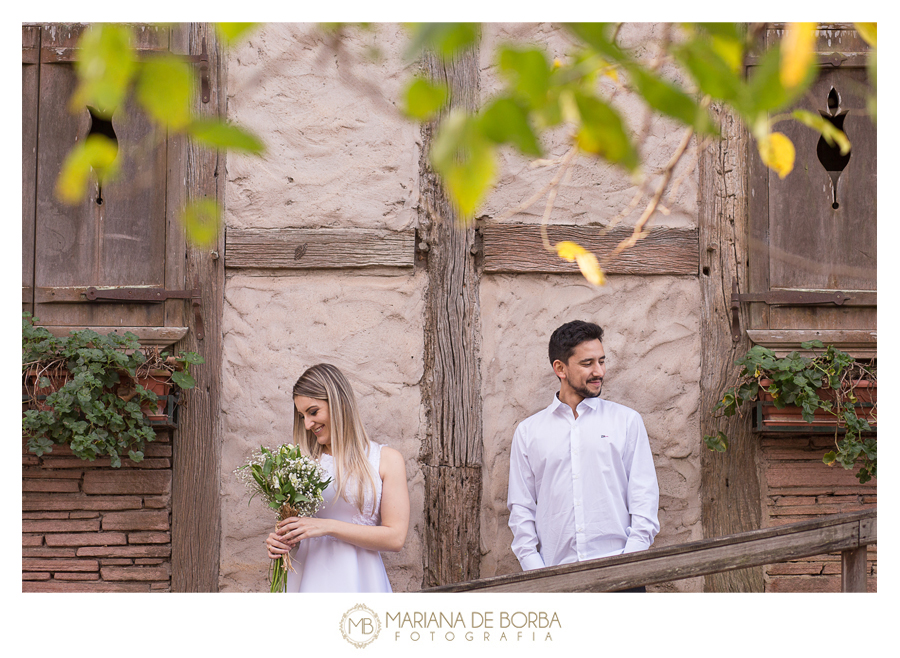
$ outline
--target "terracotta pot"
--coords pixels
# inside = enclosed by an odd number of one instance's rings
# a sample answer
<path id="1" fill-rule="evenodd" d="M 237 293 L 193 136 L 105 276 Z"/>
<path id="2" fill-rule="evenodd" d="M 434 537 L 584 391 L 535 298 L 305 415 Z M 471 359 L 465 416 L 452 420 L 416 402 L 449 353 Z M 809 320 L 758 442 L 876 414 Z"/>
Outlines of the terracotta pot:
<path id="1" fill-rule="evenodd" d="M 774 406 L 774 398 L 765 389 L 772 384 L 772 380 L 762 379 L 760 383 L 759 399 L 762 425 L 768 428 L 780 427 L 797 428 L 807 427 L 816 428 L 832 428 L 843 425 L 842 421 L 832 414 L 824 410 L 818 409 L 814 412 L 814 419 L 810 424 L 802 418 L 802 408 L 796 405 L 787 405 L 780 409 Z M 852 407 L 858 418 L 866 418 L 873 428 L 878 423 L 869 418 L 871 407 L 877 400 L 877 383 L 866 380 L 860 380 L 854 384 L 854 394 L 858 402 Z M 835 389 L 821 388 L 816 391 L 821 399 L 834 401 L 836 397 Z"/>
<path id="2" fill-rule="evenodd" d="M 145 377 L 137 377 L 135 382 L 147 390 L 156 394 L 158 399 L 156 405 L 142 405 L 142 410 L 149 420 L 154 421 L 164 421 L 168 420 L 167 408 L 167 397 L 172 389 L 171 374 L 168 370 L 153 370 Z"/>

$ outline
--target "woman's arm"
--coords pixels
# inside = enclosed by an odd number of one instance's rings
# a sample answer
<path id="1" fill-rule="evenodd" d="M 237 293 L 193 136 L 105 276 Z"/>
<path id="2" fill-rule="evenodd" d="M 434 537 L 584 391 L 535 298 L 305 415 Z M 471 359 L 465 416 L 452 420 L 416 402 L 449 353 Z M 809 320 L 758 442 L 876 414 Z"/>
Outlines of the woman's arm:
<path id="1" fill-rule="evenodd" d="M 278 557 L 284 545 L 292 546 L 304 539 L 328 535 L 365 549 L 379 551 L 400 551 L 404 545 L 408 529 L 410 510 L 405 464 L 399 452 L 386 446 L 381 451 L 379 473 L 382 479 L 381 522 L 380 526 L 369 526 L 312 517 L 291 517 L 279 523 L 275 535 L 267 539 L 270 557 Z"/>

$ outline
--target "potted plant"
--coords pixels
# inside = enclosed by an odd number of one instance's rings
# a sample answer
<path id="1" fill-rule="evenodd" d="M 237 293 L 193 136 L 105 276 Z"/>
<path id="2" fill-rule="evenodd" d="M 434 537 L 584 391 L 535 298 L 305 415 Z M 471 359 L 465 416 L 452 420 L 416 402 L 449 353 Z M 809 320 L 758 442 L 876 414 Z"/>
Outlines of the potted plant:
<path id="1" fill-rule="evenodd" d="M 23 349 L 22 356 L 23 398 L 26 408 L 23 414 L 23 428 L 29 451 L 39 456 L 52 451 L 52 445 L 68 445 L 75 456 L 92 461 L 98 457 L 109 457 L 113 467 L 121 467 L 121 457 L 127 454 L 134 463 L 142 461 L 144 444 L 157 436 L 150 422 L 152 418 L 166 418 L 159 402 L 165 403 L 171 386 L 186 389 L 193 388 L 195 382 L 189 371 L 192 364 L 204 363 L 202 357 L 192 351 L 173 356 L 154 348 L 143 349 L 133 333 L 103 335 L 91 330 L 74 331 L 64 337 L 55 337 L 47 329 L 35 325 L 36 319 L 24 312 L 22 330 Z"/>
<path id="2" fill-rule="evenodd" d="M 799 426 L 834 428 L 836 448 L 825 453 L 823 462 L 830 465 L 838 463 L 848 470 L 859 463 L 858 479 L 862 484 L 877 476 L 877 444 L 874 436 L 862 436 L 873 432 L 877 423 L 877 379 L 875 367 L 856 361 L 848 354 L 830 345 L 826 347 L 818 340 L 801 343 L 803 350 L 822 350 L 810 356 L 795 351 L 781 358 L 763 346 L 754 346 L 736 364 L 742 366 L 737 385 L 727 390 L 712 412 L 732 417 L 747 402 L 755 402 L 763 431 L 767 428 L 781 430 Z M 703 437 L 708 449 L 725 452 L 728 445 L 727 436 L 720 430 L 716 435 Z"/>

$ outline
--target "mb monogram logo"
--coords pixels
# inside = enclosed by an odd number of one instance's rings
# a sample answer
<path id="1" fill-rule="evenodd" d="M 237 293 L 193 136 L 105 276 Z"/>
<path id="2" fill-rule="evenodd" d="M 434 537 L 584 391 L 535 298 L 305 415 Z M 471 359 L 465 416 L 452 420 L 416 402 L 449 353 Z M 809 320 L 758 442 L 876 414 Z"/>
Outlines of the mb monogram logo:
<path id="1" fill-rule="evenodd" d="M 376 613 L 363 604 L 357 604 L 343 615 L 340 624 L 340 628 L 344 639 L 358 648 L 363 648 L 375 640 L 381 630 L 381 621 Z"/>

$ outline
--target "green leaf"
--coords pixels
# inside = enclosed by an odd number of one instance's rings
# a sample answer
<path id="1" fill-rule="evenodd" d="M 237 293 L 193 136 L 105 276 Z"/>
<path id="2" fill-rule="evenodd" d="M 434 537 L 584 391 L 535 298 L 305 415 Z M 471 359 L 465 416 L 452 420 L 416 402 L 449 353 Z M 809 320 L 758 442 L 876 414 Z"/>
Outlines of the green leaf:
<path id="1" fill-rule="evenodd" d="M 726 101 L 733 105 L 740 111 L 745 109 L 744 84 L 738 71 L 733 70 L 730 64 L 722 58 L 702 36 L 697 36 L 680 46 L 673 49 L 677 59 L 683 64 L 702 92 L 714 98 Z"/>
<path id="2" fill-rule="evenodd" d="M 216 30 L 221 39 L 225 42 L 226 46 L 233 46 L 236 41 L 244 37 L 256 27 L 259 23 L 247 22 L 215 22 Z"/>
<path id="3" fill-rule="evenodd" d="M 544 52 L 538 49 L 516 49 L 508 46 L 499 48 L 498 64 L 500 71 L 509 82 L 516 93 L 533 108 L 537 109 L 546 104 L 548 92 L 550 86 L 551 68 Z"/>
<path id="4" fill-rule="evenodd" d="M 190 202 L 186 205 L 182 214 L 182 218 L 190 243 L 199 246 L 209 246 L 215 244 L 217 238 L 220 219 L 220 208 L 213 199 L 201 199 Z"/>
<path id="5" fill-rule="evenodd" d="M 453 112 L 441 125 L 434 141 L 431 152 L 431 161 L 434 168 L 441 177 L 449 195 L 457 207 L 463 221 L 468 222 L 494 182 L 496 174 L 496 164 L 495 147 L 480 134 L 473 118 L 461 112 Z"/>
<path id="6" fill-rule="evenodd" d="M 56 183 L 55 193 L 59 199 L 65 203 L 73 205 L 80 203 L 85 197 L 91 174 L 95 174 L 101 183 L 108 181 L 114 178 L 118 170 L 117 159 L 118 147 L 116 142 L 101 134 L 90 135 L 80 144 L 72 148 L 67 155 Z"/>
<path id="7" fill-rule="evenodd" d="M 726 435 L 722 431 L 718 431 L 716 435 L 710 436 L 706 434 L 703 438 L 704 442 L 708 449 L 719 452 L 725 452 L 728 447 L 728 440 Z"/>
<path id="8" fill-rule="evenodd" d="M 412 37 L 407 52 L 407 59 L 414 59 L 422 50 L 427 49 L 431 50 L 443 60 L 448 60 L 461 51 L 475 44 L 479 37 L 479 27 L 477 23 L 414 23 L 407 26 L 412 33 Z"/>
<path id="9" fill-rule="evenodd" d="M 256 136 L 242 128 L 218 119 L 196 119 L 188 125 L 187 132 L 197 141 L 205 146 L 220 149 L 232 149 L 258 155 L 264 153 L 264 145 Z"/>
<path id="10" fill-rule="evenodd" d="M 745 118 L 752 119 L 762 113 L 775 111 L 789 105 L 797 99 L 811 83 L 817 73 L 817 66 L 809 67 L 803 79 L 789 89 L 784 88 L 781 79 L 781 54 L 779 46 L 775 45 L 766 52 L 760 59 L 757 65 L 751 68 L 750 76 L 747 87 L 748 101 L 745 113 Z"/>
<path id="11" fill-rule="evenodd" d="M 651 107 L 661 113 L 676 119 L 689 126 L 693 127 L 698 133 L 714 135 L 718 135 L 718 130 L 707 111 L 700 107 L 698 103 L 683 91 L 670 82 L 665 81 L 636 65 L 626 67 L 638 91 Z"/>
<path id="12" fill-rule="evenodd" d="M 445 104 L 449 97 L 449 90 L 445 84 L 434 84 L 426 79 L 417 77 L 411 83 L 404 94 L 405 104 L 404 112 L 413 119 L 420 121 L 426 121 L 432 118 Z"/>
<path id="13" fill-rule="evenodd" d="M 637 152 L 626 132 L 624 123 L 618 113 L 610 106 L 593 96 L 576 93 L 575 100 L 581 120 L 581 125 L 577 135 L 578 146 L 584 151 L 598 155 L 615 164 L 619 164 L 631 171 L 637 169 L 639 163 Z"/>
<path id="14" fill-rule="evenodd" d="M 139 451 L 129 450 L 128 453 L 129 458 L 134 462 L 138 463 L 143 461 L 144 456 L 143 452 Z"/>
<path id="15" fill-rule="evenodd" d="M 536 137 L 529 123 L 527 111 L 522 105 L 507 97 L 500 97 L 489 104 L 484 110 L 480 118 L 479 126 L 486 137 L 497 144 L 512 143 L 524 154 L 539 157 L 542 153 Z"/>
<path id="16" fill-rule="evenodd" d="M 610 40 L 610 33 L 613 27 L 611 23 L 572 23 L 566 24 L 567 28 L 581 40 L 599 53 L 619 63 L 632 62 L 631 58 Z"/>
<path id="17" fill-rule="evenodd" d="M 794 110 L 791 115 L 797 120 L 820 133 L 829 145 L 838 145 L 843 156 L 851 151 L 851 144 L 845 133 L 839 129 L 833 124 L 820 115 L 804 110 Z M 822 347 L 821 341 L 818 347 Z"/>
<path id="18" fill-rule="evenodd" d="M 78 44 L 79 56 L 75 63 L 75 69 L 78 76 L 79 83 L 70 100 L 70 109 L 74 112 L 82 112 L 86 106 L 93 106 L 101 116 L 108 119 L 116 109 L 122 105 L 128 92 L 128 88 L 137 68 L 137 64 L 131 42 L 131 29 L 124 26 L 110 23 L 100 23 L 92 26 L 83 33 Z"/>
<path id="19" fill-rule="evenodd" d="M 194 73 L 187 62 L 180 58 L 170 54 L 149 58 L 142 65 L 136 88 L 137 98 L 149 115 L 158 123 L 180 131 L 191 122 L 191 104 L 194 92 Z"/>
<path id="20" fill-rule="evenodd" d="M 172 381 L 178 386 L 183 389 L 189 389 L 196 386 L 196 382 L 190 374 L 180 371 L 174 371 L 171 376 Z"/>

